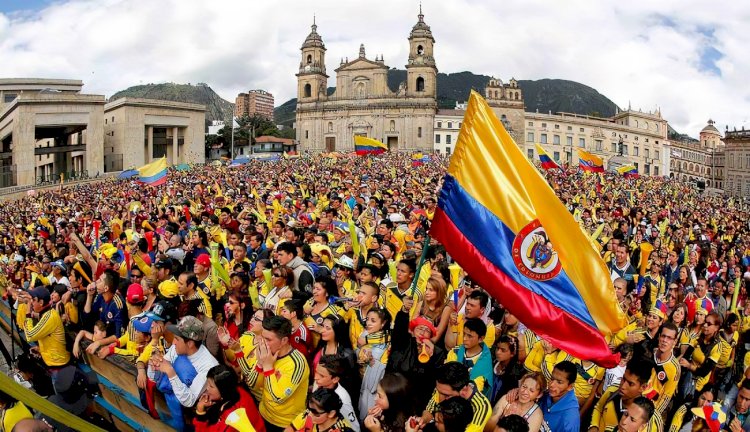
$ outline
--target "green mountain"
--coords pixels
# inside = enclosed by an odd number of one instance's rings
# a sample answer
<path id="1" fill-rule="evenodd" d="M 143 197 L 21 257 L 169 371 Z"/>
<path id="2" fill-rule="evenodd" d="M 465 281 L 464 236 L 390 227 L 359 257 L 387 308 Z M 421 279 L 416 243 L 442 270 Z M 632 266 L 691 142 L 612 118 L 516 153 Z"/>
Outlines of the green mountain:
<path id="1" fill-rule="evenodd" d="M 209 122 L 216 120 L 227 120 L 234 108 L 234 104 L 223 99 L 206 84 L 200 83 L 195 85 L 187 84 L 163 83 L 161 84 L 151 84 L 134 86 L 118 92 L 111 96 L 109 100 L 115 100 L 124 97 L 129 97 L 153 99 L 201 104 L 206 106 L 206 121 Z"/>
<path id="2" fill-rule="evenodd" d="M 528 112 L 565 112 L 586 115 L 594 115 L 608 117 L 615 114 L 617 107 L 615 103 L 591 87 L 573 81 L 554 79 L 544 79 L 540 80 L 520 80 L 518 83 L 524 94 L 525 105 Z M 460 72 L 449 74 L 439 73 L 437 78 L 438 102 L 440 108 L 454 108 L 456 102 L 462 102 L 467 101 L 472 88 L 482 93 L 491 76 L 477 75 L 470 72 Z M 296 106 L 296 97 L 277 107 L 274 112 L 276 123 L 290 126 L 294 120 L 294 114 Z M 397 91 L 400 83 L 406 80 L 406 70 L 392 69 L 388 71 L 388 86 L 393 91 Z M 329 95 L 335 88 L 329 88 Z"/>

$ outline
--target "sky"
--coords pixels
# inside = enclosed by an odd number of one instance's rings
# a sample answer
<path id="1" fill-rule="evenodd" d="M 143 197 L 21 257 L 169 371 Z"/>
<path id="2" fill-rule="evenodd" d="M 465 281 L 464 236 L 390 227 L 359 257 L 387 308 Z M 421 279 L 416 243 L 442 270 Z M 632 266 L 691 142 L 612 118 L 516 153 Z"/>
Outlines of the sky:
<path id="1" fill-rule="evenodd" d="M 362 42 L 370 59 L 382 54 L 388 66 L 403 69 L 407 60 L 409 32 L 417 20 L 420 2 L 399 0 L 295 1 L 201 0 L 0 0 L 0 77 L 29 77 L 82 79 L 85 92 L 108 96 L 129 86 L 150 83 L 207 83 L 222 97 L 233 102 L 238 92 L 261 88 L 274 94 L 277 106 L 296 95 L 296 76 L 300 60 L 300 47 L 309 32 L 314 16 L 325 45 L 329 86 L 335 85 L 335 71 L 342 58 L 355 59 Z M 482 1 L 476 0 L 423 0 L 420 5 L 436 40 L 434 53 L 439 71 L 448 73 L 469 71 L 506 80 L 554 78 L 572 80 L 591 86 L 620 106 L 651 111 L 658 109 L 676 130 L 696 137 L 710 117 L 719 129 L 750 127 L 750 59 L 748 55 L 750 10 L 740 1 L 646 0 L 569 0 L 565 1 L 529 0 Z"/>

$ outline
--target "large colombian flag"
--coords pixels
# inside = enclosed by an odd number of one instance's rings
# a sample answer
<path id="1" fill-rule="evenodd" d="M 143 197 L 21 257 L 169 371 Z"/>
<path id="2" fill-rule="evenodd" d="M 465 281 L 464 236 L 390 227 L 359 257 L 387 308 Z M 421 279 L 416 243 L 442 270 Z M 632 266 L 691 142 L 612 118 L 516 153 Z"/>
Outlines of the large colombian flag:
<path id="1" fill-rule="evenodd" d="M 364 136 L 358 135 L 354 135 L 355 149 L 356 155 L 379 154 L 383 153 L 387 150 L 387 146 L 383 143 L 375 139 Z"/>
<path id="2" fill-rule="evenodd" d="M 561 170 L 558 164 L 551 158 L 549 156 L 543 148 L 538 144 L 536 144 L 536 148 L 538 153 L 542 168 L 545 170 L 556 169 Z"/>
<path id="3" fill-rule="evenodd" d="M 605 336 L 624 327 L 628 321 L 616 301 L 612 283 L 604 263 L 589 243 L 588 238 L 539 173 L 521 152 L 488 105 L 477 92 L 472 91 L 458 140 L 440 195 L 430 233 L 443 243 L 449 254 L 482 286 L 505 306 L 529 328 L 555 345 L 576 357 L 593 361 L 602 366 L 613 367 L 618 363 L 618 357 L 610 352 Z"/>
<path id="4" fill-rule="evenodd" d="M 139 182 L 153 186 L 157 186 L 166 183 L 167 177 L 167 162 L 165 157 L 163 157 L 142 167 L 138 168 L 139 176 Z"/>
<path id="5" fill-rule="evenodd" d="M 582 171 L 595 172 L 604 172 L 603 160 L 599 157 L 591 153 L 579 148 L 577 150 L 579 158 L 579 167 Z"/>

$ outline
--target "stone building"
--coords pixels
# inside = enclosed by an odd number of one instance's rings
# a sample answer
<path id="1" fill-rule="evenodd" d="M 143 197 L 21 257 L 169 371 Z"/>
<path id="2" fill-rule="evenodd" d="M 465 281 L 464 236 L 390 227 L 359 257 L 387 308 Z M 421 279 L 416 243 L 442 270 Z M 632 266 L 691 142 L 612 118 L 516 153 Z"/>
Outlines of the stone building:
<path id="1" fill-rule="evenodd" d="M 738 197 L 750 198 L 750 130 L 745 130 L 744 127 L 740 130 L 726 131 L 724 138 L 725 147 L 724 151 L 725 163 L 724 190 L 727 194 Z"/>
<path id="2" fill-rule="evenodd" d="M 205 156 L 205 105 L 187 103 L 136 98 L 122 98 L 108 103 L 104 106 L 104 172 L 119 171 L 144 165 L 156 159 L 166 156 L 169 165 L 204 162 Z"/>
<path id="3" fill-rule="evenodd" d="M 607 170 L 630 164 L 635 165 L 640 174 L 651 175 L 665 175 L 668 164 L 668 156 L 663 149 L 667 141 L 667 121 L 661 117 L 660 112 L 650 113 L 629 109 L 617 113 L 612 117 L 605 118 L 565 113 L 549 114 L 533 113 L 524 113 L 525 135 L 522 146 L 529 159 L 537 158 L 535 144 L 539 143 L 551 157 L 560 163 L 578 165 L 578 147 L 603 158 Z"/>
<path id="4" fill-rule="evenodd" d="M 154 159 L 165 155 L 172 164 L 204 161 L 205 134 L 205 106 L 156 100 L 126 98 L 107 103 L 104 95 L 81 94 L 83 82 L 79 80 L 13 78 L 0 80 L 0 187 L 43 185 L 63 179 L 68 181 L 144 165 Z"/>
<path id="5" fill-rule="evenodd" d="M 683 181 L 694 183 L 701 187 L 722 189 L 723 173 L 717 172 L 723 168 L 723 158 L 721 154 L 724 147 L 720 131 L 714 126 L 715 122 L 709 119 L 706 126 L 700 131 L 699 140 L 670 140 L 670 177 L 677 178 Z"/>
<path id="6" fill-rule="evenodd" d="M 312 152 L 331 151 L 352 151 L 354 147 L 354 135 L 362 135 L 380 140 L 387 145 L 390 151 L 430 151 L 433 147 L 433 123 L 437 109 L 437 69 L 433 49 L 435 40 L 420 8 L 417 22 L 413 27 L 408 37 L 409 53 L 407 65 L 407 78 L 396 92 L 390 90 L 387 84 L 388 67 L 385 63 L 382 55 L 373 59 L 367 59 L 364 45 L 360 46 L 359 55 L 352 61 L 342 59 L 336 71 L 336 90 L 332 95 L 327 94 L 326 48 L 315 24 L 301 47 L 301 59 L 297 76 L 298 83 L 296 121 L 296 134 L 300 150 Z"/>

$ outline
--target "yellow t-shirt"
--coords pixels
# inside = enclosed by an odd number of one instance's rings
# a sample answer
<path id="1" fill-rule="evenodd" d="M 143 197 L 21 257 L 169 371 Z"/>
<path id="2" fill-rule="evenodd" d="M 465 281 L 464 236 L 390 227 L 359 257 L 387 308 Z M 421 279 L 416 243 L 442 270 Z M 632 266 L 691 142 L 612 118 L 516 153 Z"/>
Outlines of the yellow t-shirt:
<path id="1" fill-rule="evenodd" d="M 3 410 L 0 425 L 2 428 L 2 432 L 8 432 L 12 431 L 16 424 L 23 419 L 32 419 L 33 415 L 27 407 L 20 401 L 15 403 L 12 408 Z"/>
<path id="2" fill-rule="evenodd" d="M 623 408 L 621 399 L 619 395 L 619 389 L 615 387 L 610 389 L 605 392 L 593 410 L 590 427 L 598 427 L 601 432 L 613 430 L 618 424 Z M 659 432 L 663 430 L 663 424 L 661 414 L 656 410 L 648 423 L 647 432 Z"/>

